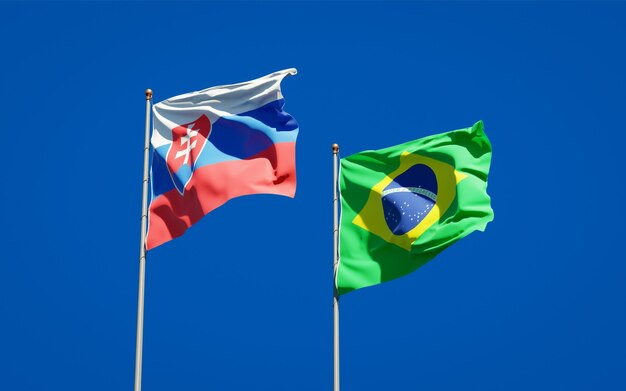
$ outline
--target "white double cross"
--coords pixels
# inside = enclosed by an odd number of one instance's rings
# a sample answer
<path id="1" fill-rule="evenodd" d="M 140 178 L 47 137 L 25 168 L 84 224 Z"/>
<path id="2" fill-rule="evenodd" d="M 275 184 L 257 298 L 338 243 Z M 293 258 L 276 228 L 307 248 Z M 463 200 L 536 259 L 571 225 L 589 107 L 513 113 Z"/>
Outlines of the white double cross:
<path id="1" fill-rule="evenodd" d="M 188 164 L 191 150 L 195 148 L 197 143 L 197 139 L 195 139 L 191 143 L 191 138 L 197 137 L 198 131 L 193 129 L 195 123 L 188 125 L 186 131 L 188 133 L 180 138 L 180 144 L 182 148 L 186 144 L 187 144 L 184 148 L 177 152 L 176 153 L 175 158 L 177 159 L 184 156 L 184 164 Z"/>

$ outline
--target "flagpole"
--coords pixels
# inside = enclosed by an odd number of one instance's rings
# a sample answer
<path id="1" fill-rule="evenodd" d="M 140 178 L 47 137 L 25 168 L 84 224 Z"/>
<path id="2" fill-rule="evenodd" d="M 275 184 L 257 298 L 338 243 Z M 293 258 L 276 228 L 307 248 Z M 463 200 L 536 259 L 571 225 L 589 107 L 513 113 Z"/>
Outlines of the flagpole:
<path id="1" fill-rule="evenodd" d="M 338 158 L 339 144 L 332 144 L 333 158 L 333 188 L 334 192 L 333 211 L 333 222 L 334 228 L 333 232 L 334 250 L 333 264 L 334 274 L 334 285 L 333 289 L 334 293 L 333 297 L 334 317 L 334 391 L 340 391 L 339 362 L 339 295 L 337 290 L 336 281 L 338 262 L 338 182 Z"/>
<path id="2" fill-rule="evenodd" d="M 148 205 L 149 157 L 150 118 L 150 112 L 152 97 L 152 90 L 148 88 L 145 92 L 146 98 L 146 111 L 144 153 L 144 163 L 143 182 L 142 205 L 141 230 L 139 268 L 139 279 L 138 296 L 137 319 L 136 352 L 134 391 L 141 391 L 142 365 L 143 330 L 144 310 L 145 273 L 146 251 L 146 233 Z"/>

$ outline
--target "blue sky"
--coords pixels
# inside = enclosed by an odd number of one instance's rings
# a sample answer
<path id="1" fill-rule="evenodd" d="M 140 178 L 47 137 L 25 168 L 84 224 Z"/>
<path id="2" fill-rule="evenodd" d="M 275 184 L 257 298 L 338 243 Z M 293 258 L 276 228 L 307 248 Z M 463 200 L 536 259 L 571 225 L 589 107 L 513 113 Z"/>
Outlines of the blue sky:
<path id="1" fill-rule="evenodd" d="M 488 189 L 496 216 L 485 232 L 469 235 L 410 276 L 343 296 L 341 303 L 342 390 L 621 390 L 626 388 L 626 268 L 623 163 L 626 124 L 626 3 L 307 3 L 4 3 L 0 4 L 0 109 L 4 152 L 0 155 L 4 176 L 0 190 L 0 390 L 119 390 L 133 387 L 145 89 L 153 88 L 155 101 L 215 85 L 244 81 L 294 66 L 300 73 L 283 81 L 286 109 L 301 124 L 297 150 L 298 187 L 295 199 L 266 195 L 237 198 L 208 215 L 182 237 L 149 252 L 147 267 L 143 390 L 328 390 L 332 389 L 332 144 L 340 143 L 342 157 L 367 149 L 378 149 L 435 133 L 467 127 L 482 119 L 494 150 Z"/>

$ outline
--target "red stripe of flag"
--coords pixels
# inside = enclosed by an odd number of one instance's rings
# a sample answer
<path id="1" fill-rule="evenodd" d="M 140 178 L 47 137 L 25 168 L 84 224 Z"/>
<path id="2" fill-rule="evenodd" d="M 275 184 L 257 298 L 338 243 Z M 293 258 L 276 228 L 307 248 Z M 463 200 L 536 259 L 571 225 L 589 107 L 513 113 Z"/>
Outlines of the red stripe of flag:
<path id="1" fill-rule="evenodd" d="M 197 168 L 182 195 L 175 189 L 158 196 L 150 203 L 148 234 L 145 247 L 149 250 L 181 235 L 192 225 L 198 221 L 206 214 L 227 202 L 229 199 L 245 195 L 258 194 L 274 194 L 294 197 L 296 185 L 295 168 L 295 142 L 275 144 L 259 154 L 247 159 L 222 162 Z"/>

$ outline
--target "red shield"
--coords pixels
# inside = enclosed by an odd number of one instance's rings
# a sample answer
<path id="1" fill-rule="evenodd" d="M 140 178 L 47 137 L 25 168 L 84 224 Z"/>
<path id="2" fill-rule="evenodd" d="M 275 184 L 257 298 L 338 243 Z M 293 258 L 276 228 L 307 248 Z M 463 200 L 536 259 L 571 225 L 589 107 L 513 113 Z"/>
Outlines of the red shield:
<path id="1" fill-rule="evenodd" d="M 203 114 L 196 120 L 192 122 L 178 126 L 172 129 L 172 143 L 168 152 L 166 160 L 167 166 L 173 178 L 175 175 L 179 181 L 184 185 L 189 181 L 193 172 L 198 157 L 203 149 L 211 130 L 211 123 L 208 117 Z M 187 168 L 181 171 L 182 166 L 187 166 Z"/>

